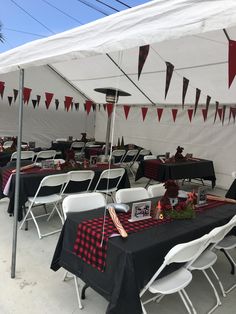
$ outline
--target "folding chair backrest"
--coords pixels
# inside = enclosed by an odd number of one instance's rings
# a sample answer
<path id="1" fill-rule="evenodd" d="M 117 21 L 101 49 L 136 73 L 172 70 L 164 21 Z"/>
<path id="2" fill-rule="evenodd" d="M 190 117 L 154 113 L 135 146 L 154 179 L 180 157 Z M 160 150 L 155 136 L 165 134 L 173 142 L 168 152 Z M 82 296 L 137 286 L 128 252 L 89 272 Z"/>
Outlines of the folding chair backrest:
<path id="1" fill-rule="evenodd" d="M 73 149 L 77 150 L 75 149 L 81 149 L 85 147 L 85 143 L 83 142 L 74 142 L 72 143 L 70 148 Z"/>
<path id="2" fill-rule="evenodd" d="M 144 157 L 149 155 L 150 154 L 150 150 L 145 149 L 141 149 L 136 157 L 136 161 L 140 161 L 144 159 Z"/>
<path id="3" fill-rule="evenodd" d="M 22 151 L 21 154 L 21 160 L 29 159 L 32 160 L 34 159 L 35 153 L 32 151 Z M 11 156 L 11 161 L 15 159 L 17 159 L 17 152 L 14 152 Z"/>
<path id="4" fill-rule="evenodd" d="M 60 173 L 62 174 L 49 175 L 43 178 L 40 184 L 41 187 L 47 186 L 50 187 L 63 185 L 67 183 L 68 181 L 68 177 L 67 173 Z"/>
<path id="5" fill-rule="evenodd" d="M 144 155 L 144 160 L 152 160 L 157 159 L 157 156 L 153 155 L 146 155 L 145 157 Z"/>
<path id="6" fill-rule="evenodd" d="M 65 218 L 67 214 L 69 212 L 78 212 L 90 210 L 95 209 L 106 206 L 106 202 L 105 198 L 102 193 L 94 192 L 90 193 L 88 193 L 76 194 L 68 196 L 63 200 L 62 206 Z"/>
<path id="7" fill-rule="evenodd" d="M 120 157 L 124 155 L 126 152 L 126 150 L 118 149 L 113 151 L 112 152 L 112 156 L 116 157 Z"/>
<path id="8" fill-rule="evenodd" d="M 222 240 L 235 225 L 236 223 L 236 215 L 234 215 L 230 221 L 222 226 L 214 228 L 209 234 L 210 238 L 210 243 L 215 244 L 213 247 Z"/>
<path id="9" fill-rule="evenodd" d="M 96 173 L 92 170 L 79 170 L 75 171 L 71 171 L 67 173 L 68 177 L 68 185 L 65 185 L 63 189 L 63 193 L 72 193 L 76 193 L 84 191 L 88 191 L 90 187 L 95 174 Z M 72 192 L 68 191 L 68 192 L 66 190 L 67 186 L 70 190 L 70 184 L 71 180 L 73 182 L 85 182 L 86 184 L 86 185 L 81 187 L 81 185 L 79 186 L 80 190 L 78 190 L 78 186 L 77 185 L 77 190 L 75 186 Z"/>
<path id="10" fill-rule="evenodd" d="M 128 150 L 121 161 L 122 162 L 132 162 L 134 160 L 138 153 L 139 152 L 138 149 L 131 149 L 133 150 Z"/>
<path id="11" fill-rule="evenodd" d="M 161 184 L 150 185 L 147 190 L 148 191 L 149 197 L 156 197 L 163 196 L 166 191 L 165 187 L 164 187 L 163 183 L 159 183 Z"/>
<path id="12" fill-rule="evenodd" d="M 115 198 L 117 203 L 128 203 L 137 201 L 150 198 L 148 193 L 146 189 L 142 187 L 136 187 L 138 188 L 133 188 L 121 189 L 116 192 Z"/>
<path id="13" fill-rule="evenodd" d="M 113 179 L 117 179 L 116 184 L 116 186 L 118 186 L 125 172 L 125 169 L 123 168 L 116 168 L 114 169 L 108 169 L 103 171 L 100 176 L 95 188 L 95 192 L 98 188 L 99 190 L 99 185 L 102 179 L 112 180 Z"/>
<path id="14" fill-rule="evenodd" d="M 56 155 L 56 151 L 54 150 L 49 150 L 45 151 L 42 151 L 38 152 L 36 156 L 36 160 L 34 161 L 37 161 L 39 159 L 54 159 Z"/>

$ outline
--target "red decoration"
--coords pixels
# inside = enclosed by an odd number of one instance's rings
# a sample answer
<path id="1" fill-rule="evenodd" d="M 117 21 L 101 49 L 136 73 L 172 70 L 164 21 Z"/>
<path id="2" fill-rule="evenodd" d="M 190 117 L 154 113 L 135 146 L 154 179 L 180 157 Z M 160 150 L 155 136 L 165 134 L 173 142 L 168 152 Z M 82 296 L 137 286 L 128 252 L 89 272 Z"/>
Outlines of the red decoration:
<path id="1" fill-rule="evenodd" d="M 236 109 L 235 107 L 230 107 L 229 119 L 229 123 L 232 115 L 233 116 L 234 122 L 235 123 Z"/>
<path id="2" fill-rule="evenodd" d="M 166 70 L 166 79 L 165 94 L 165 100 L 169 89 L 169 87 L 170 83 L 174 69 L 174 65 L 169 62 L 166 62 L 167 69 Z"/>
<path id="3" fill-rule="evenodd" d="M 184 108 L 185 97 L 186 95 L 189 83 L 189 80 L 187 78 L 183 77 L 183 84 L 182 99 L 182 108 Z"/>
<path id="4" fill-rule="evenodd" d="M 23 93 L 23 99 L 24 103 L 27 103 L 28 104 L 30 97 L 30 96 L 32 89 L 25 87 L 24 86 Z"/>
<path id="5" fill-rule="evenodd" d="M 141 108 L 142 112 L 142 116 L 144 122 L 145 119 L 147 114 L 148 108 L 147 107 L 143 107 Z"/>
<path id="6" fill-rule="evenodd" d="M 196 88 L 196 93 L 195 102 L 194 113 L 194 117 L 195 115 L 197 110 L 199 99 L 200 99 L 201 91 L 200 89 Z"/>
<path id="7" fill-rule="evenodd" d="M 205 122 L 207 118 L 207 109 L 202 109 L 202 113 L 204 121 Z"/>
<path id="8" fill-rule="evenodd" d="M 192 121 L 193 113 L 193 109 L 189 109 L 187 110 L 189 119 L 190 123 Z"/>
<path id="9" fill-rule="evenodd" d="M 148 55 L 150 46 L 148 45 L 143 46 L 139 47 L 139 54 L 138 71 L 138 80 L 139 80 L 144 64 Z"/>
<path id="10" fill-rule="evenodd" d="M 65 96 L 65 102 L 64 100 L 65 107 L 67 111 L 68 112 L 71 106 L 72 101 L 73 97 L 67 96 Z"/>
<path id="11" fill-rule="evenodd" d="M 112 114 L 113 110 L 113 104 L 108 103 L 107 105 L 106 103 L 106 107 L 108 116 L 109 118 L 111 114 Z"/>
<path id="12" fill-rule="evenodd" d="M 89 114 L 93 103 L 91 100 L 86 100 L 85 105 L 85 109 L 87 113 L 88 114 Z"/>
<path id="13" fill-rule="evenodd" d="M 123 106 L 126 119 L 127 120 L 129 114 L 130 108 L 132 106 L 126 105 Z"/>
<path id="14" fill-rule="evenodd" d="M 157 108 L 158 121 L 160 122 L 163 112 L 164 109 L 162 108 Z"/>
<path id="15" fill-rule="evenodd" d="M 171 109 L 172 113 L 173 121 L 175 122 L 177 116 L 178 110 L 179 109 Z"/>
<path id="16" fill-rule="evenodd" d="M 218 108 L 217 111 L 218 114 L 221 122 L 222 118 L 223 108 Z"/>
<path id="17" fill-rule="evenodd" d="M 230 88 L 231 85 L 235 77 L 236 73 L 236 41 L 230 40 L 229 40 L 228 57 L 228 87 Z"/>
<path id="18" fill-rule="evenodd" d="M 5 82 L 0 81 L 0 93 L 2 99 L 3 97 L 5 86 Z"/>
<path id="19" fill-rule="evenodd" d="M 54 95 L 53 93 L 45 92 L 46 101 L 45 102 L 47 110 L 48 109 L 52 100 L 52 99 Z"/>

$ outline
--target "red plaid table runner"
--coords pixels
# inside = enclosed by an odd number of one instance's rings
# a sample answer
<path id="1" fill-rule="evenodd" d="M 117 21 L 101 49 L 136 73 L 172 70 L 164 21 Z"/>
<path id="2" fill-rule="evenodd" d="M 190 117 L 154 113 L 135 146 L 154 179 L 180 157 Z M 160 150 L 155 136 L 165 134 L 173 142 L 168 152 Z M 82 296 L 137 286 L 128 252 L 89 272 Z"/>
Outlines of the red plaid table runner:
<path id="1" fill-rule="evenodd" d="M 77 237 L 74 246 L 73 252 L 81 258 L 87 263 L 96 268 L 100 271 L 104 271 L 106 265 L 106 261 L 108 242 L 109 237 L 113 234 L 118 232 L 112 221 L 108 214 L 105 219 L 105 224 L 103 242 L 101 247 L 103 224 L 103 217 L 96 218 L 91 220 L 84 221 L 78 225 L 77 233 Z M 130 213 L 120 213 L 118 216 L 120 221 L 127 233 L 133 233 L 141 231 L 155 226 L 160 224 L 165 223 L 172 221 L 173 220 L 168 218 L 163 220 L 149 219 L 130 223 L 127 219 L 130 219 Z"/>
<path id="2" fill-rule="evenodd" d="M 144 161 L 144 175 L 146 178 L 153 179 L 155 180 L 157 177 L 158 169 L 160 164 L 162 164 L 162 162 L 160 160 L 156 159 L 152 160 L 148 160 Z"/>

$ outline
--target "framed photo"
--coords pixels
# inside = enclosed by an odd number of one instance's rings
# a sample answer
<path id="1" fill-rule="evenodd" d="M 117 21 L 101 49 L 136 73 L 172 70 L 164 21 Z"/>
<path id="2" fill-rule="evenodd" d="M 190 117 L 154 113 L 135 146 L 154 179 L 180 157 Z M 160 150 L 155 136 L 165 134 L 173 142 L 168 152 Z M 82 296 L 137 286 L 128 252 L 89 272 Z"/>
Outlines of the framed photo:
<path id="1" fill-rule="evenodd" d="M 129 222 L 132 222 L 147 219 L 151 218 L 151 214 L 150 216 L 151 210 L 151 201 L 143 201 L 145 202 L 133 203 L 131 213 L 131 219 L 129 219 Z"/>
<path id="2" fill-rule="evenodd" d="M 193 154 L 191 153 L 187 153 L 185 157 L 186 159 L 190 159 L 193 158 Z"/>
<path id="3" fill-rule="evenodd" d="M 97 164 L 97 160 L 98 156 L 97 155 L 94 155 L 90 156 L 90 166 L 95 166 Z"/>
<path id="4" fill-rule="evenodd" d="M 207 205 L 207 189 L 204 187 L 199 187 L 198 189 L 197 204 L 199 206 Z"/>

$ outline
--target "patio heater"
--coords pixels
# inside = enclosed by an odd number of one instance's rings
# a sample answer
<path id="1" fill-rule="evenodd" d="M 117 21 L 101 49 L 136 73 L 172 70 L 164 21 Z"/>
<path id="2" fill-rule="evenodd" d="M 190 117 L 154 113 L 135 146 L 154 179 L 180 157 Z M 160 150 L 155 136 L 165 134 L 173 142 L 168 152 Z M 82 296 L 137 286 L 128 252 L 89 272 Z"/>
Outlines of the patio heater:
<path id="1" fill-rule="evenodd" d="M 130 96 L 132 95 L 126 92 L 115 88 L 109 87 L 105 88 L 99 88 L 93 89 L 97 92 L 102 93 L 106 95 L 106 103 L 114 104 L 118 102 L 119 96 Z M 108 118 L 107 123 L 106 135 L 105 150 L 105 161 L 108 161 L 109 146 L 110 138 L 111 124 L 113 112 L 112 112 Z"/>

